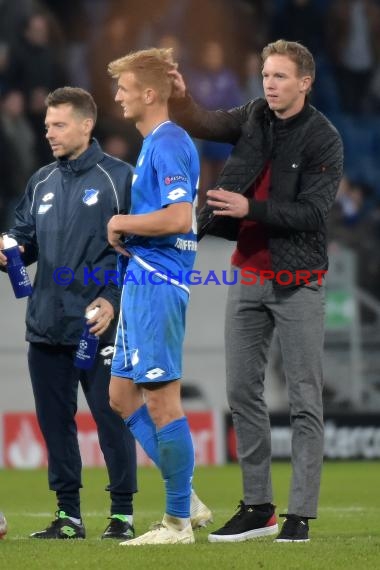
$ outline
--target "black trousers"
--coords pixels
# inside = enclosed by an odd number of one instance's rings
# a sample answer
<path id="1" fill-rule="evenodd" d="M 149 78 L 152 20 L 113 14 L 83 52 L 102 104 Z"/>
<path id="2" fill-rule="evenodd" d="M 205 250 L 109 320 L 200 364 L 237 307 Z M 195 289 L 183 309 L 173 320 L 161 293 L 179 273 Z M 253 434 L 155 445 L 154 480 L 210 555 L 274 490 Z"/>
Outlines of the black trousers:
<path id="1" fill-rule="evenodd" d="M 75 416 L 77 409 L 78 386 L 80 382 L 97 428 L 100 446 L 103 453 L 109 476 L 109 484 L 106 488 L 111 494 L 111 514 L 132 514 L 132 497 L 137 490 L 136 475 L 136 455 L 135 440 L 120 417 L 113 412 L 109 405 L 109 388 L 112 353 L 111 347 L 100 346 L 93 369 L 86 371 L 75 368 L 73 362 L 76 346 L 55 346 L 39 343 L 29 343 L 28 361 L 38 420 L 48 451 L 48 472 L 49 488 L 57 493 L 58 510 L 64 510 L 69 516 L 80 517 L 80 505 L 79 490 L 82 486 L 81 473 L 82 463 L 79 449 Z"/>

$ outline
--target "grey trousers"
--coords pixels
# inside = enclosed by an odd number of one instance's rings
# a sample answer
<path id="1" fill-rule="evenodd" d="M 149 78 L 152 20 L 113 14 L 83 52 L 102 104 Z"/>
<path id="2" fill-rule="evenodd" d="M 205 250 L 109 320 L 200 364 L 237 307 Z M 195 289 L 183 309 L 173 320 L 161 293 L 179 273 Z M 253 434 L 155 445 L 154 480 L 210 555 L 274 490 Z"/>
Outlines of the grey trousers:
<path id="1" fill-rule="evenodd" d="M 272 282 L 266 280 L 263 285 L 244 285 L 239 283 L 229 286 L 226 311 L 225 331 L 227 394 L 237 438 L 237 451 L 243 479 L 244 502 L 249 505 L 273 502 L 271 475 L 271 440 L 269 414 L 263 395 L 265 369 L 270 344 L 275 326 L 279 338 L 288 392 L 292 433 L 292 478 L 287 513 L 316 518 L 323 458 L 324 431 L 323 425 L 322 387 L 323 383 L 322 366 L 324 331 L 324 285 L 320 286 L 316 282 L 293 289 L 274 290 Z"/>

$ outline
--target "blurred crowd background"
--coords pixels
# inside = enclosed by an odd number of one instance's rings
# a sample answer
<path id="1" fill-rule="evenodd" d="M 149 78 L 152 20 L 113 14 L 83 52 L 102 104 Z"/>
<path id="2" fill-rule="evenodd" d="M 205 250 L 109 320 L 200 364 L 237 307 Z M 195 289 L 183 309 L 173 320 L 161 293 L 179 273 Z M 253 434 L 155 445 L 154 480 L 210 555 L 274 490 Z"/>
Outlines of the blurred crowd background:
<path id="1" fill-rule="evenodd" d="M 331 239 L 345 244 L 356 251 L 361 262 L 360 275 L 363 284 L 377 299 L 380 295 L 380 1 L 373 0 L 64 0 L 0 0 L 0 229 L 6 228 L 12 219 L 14 208 L 31 173 L 42 164 L 51 162 L 51 153 L 44 136 L 45 97 L 49 91 L 66 84 L 80 86 L 92 92 L 99 107 L 99 121 L 95 133 L 107 152 L 134 163 L 142 143 L 135 128 L 121 121 L 120 109 L 113 101 L 113 85 L 106 71 L 107 63 L 131 50 L 154 46 L 172 47 L 193 97 L 208 108 L 229 108 L 262 95 L 260 52 L 265 44 L 280 37 L 301 42 L 310 48 L 316 58 L 317 76 L 311 99 L 313 103 L 330 118 L 342 135 L 345 147 L 345 174 L 332 216 Z M 219 170 L 230 150 L 228 146 L 197 141 L 202 162 L 201 203 L 206 189 L 212 187 Z"/>
<path id="2" fill-rule="evenodd" d="M 44 135 L 45 98 L 49 91 L 66 84 L 80 86 L 92 92 L 99 108 L 99 119 L 95 134 L 108 152 L 134 164 L 142 141 L 134 127 L 121 120 L 120 108 L 113 100 L 114 86 L 106 71 L 108 62 L 132 50 L 153 46 L 172 47 L 189 88 L 195 99 L 208 108 L 230 108 L 262 95 L 260 52 L 265 44 L 280 37 L 301 42 L 309 47 L 316 59 L 317 77 L 310 101 L 329 117 L 341 133 L 345 148 L 345 173 L 331 219 L 330 240 L 346 245 L 358 254 L 360 284 L 379 300 L 380 292 L 380 2 L 376 0 L 143 0 L 0 0 L 0 230 L 11 224 L 15 204 L 23 192 L 28 178 L 35 169 L 53 159 Z M 202 204 L 205 190 L 213 186 L 219 171 L 230 150 L 228 145 L 197 141 L 202 167 L 200 199 Z"/>

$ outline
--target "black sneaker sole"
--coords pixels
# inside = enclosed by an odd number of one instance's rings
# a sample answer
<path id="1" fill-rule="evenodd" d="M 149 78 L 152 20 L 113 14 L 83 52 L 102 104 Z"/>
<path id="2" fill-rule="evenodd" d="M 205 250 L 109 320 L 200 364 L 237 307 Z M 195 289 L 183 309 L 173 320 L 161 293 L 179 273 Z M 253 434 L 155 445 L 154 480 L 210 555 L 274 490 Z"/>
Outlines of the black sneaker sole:
<path id="1" fill-rule="evenodd" d="M 212 533 L 208 535 L 208 542 L 240 542 L 262 537 L 266 536 L 270 536 L 278 533 L 278 525 L 276 524 L 271 526 L 252 530 L 237 534 L 232 535 L 212 534 Z"/>

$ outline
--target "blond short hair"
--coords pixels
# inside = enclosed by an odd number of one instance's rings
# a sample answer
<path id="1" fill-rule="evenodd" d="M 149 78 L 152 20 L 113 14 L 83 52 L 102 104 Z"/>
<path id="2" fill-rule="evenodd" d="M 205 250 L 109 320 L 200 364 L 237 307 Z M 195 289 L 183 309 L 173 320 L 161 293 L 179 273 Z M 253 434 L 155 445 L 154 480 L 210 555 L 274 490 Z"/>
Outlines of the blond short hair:
<path id="1" fill-rule="evenodd" d="M 173 48 L 151 48 L 130 53 L 120 58 L 109 63 L 108 68 L 109 74 L 114 78 L 119 78 L 122 73 L 127 72 L 133 73 L 140 86 L 144 88 L 153 88 L 157 93 L 161 100 L 166 101 L 170 96 L 172 88 L 172 81 L 168 73 L 176 64 L 173 60 Z"/>

